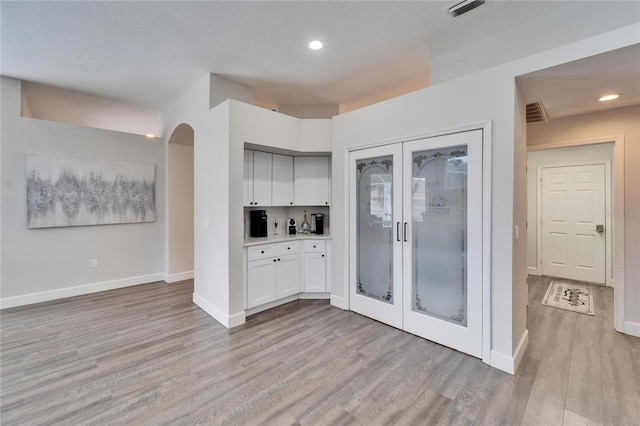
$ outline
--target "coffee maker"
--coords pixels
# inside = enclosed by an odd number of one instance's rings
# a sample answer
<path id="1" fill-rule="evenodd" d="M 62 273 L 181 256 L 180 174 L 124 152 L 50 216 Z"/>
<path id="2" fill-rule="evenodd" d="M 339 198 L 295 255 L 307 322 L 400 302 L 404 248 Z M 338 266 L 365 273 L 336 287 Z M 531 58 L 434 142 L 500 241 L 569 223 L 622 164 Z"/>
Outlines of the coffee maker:
<path id="1" fill-rule="evenodd" d="M 250 213 L 250 237 L 267 237 L 267 217 L 266 210 L 251 210 Z"/>
<path id="2" fill-rule="evenodd" d="M 288 234 L 292 235 L 296 234 L 296 220 L 292 218 L 289 218 L 288 221 Z"/>
<path id="3" fill-rule="evenodd" d="M 323 234 L 324 232 L 324 214 L 318 213 L 316 214 L 315 215 L 315 233 L 318 234 Z"/>

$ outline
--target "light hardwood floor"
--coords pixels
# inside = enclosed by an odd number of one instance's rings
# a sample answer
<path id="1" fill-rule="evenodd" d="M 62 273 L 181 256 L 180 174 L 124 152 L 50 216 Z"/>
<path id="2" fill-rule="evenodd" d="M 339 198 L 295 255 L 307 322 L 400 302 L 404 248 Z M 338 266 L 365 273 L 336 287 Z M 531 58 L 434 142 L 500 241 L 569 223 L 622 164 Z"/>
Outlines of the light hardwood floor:
<path id="1" fill-rule="evenodd" d="M 537 278 L 531 280 L 529 320 L 530 344 L 518 374 L 512 376 L 485 365 L 481 361 L 350 312 L 331 307 L 326 301 L 297 301 L 250 317 L 246 325 L 228 331 L 191 303 L 193 282 L 173 284 L 156 283 L 2 311 L 0 315 L 0 420 L 2 425 L 25 424 L 353 424 L 586 424 L 640 424 L 640 340 L 612 331 L 612 289 L 596 288 L 596 317 L 590 317 L 540 305 L 548 280 Z"/>

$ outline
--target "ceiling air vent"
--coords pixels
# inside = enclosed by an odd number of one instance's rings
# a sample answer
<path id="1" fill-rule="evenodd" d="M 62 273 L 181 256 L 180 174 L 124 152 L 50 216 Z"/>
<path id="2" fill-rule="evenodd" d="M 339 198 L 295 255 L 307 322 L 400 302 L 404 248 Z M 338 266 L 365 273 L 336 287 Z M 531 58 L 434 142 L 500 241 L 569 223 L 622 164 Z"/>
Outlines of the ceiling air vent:
<path id="1" fill-rule="evenodd" d="M 526 120 L 527 124 L 534 123 L 543 123 L 548 122 L 548 116 L 544 107 L 541 101 L 536 101 L 526 104 Z"/>
<path id="2" fill-rule="evenodd" d="M 448 12 L 451 16 L 456 17 L 473 9 L 483 4 L 485 0 L 464 0 L 458 2 L 449 8 L 448 7 Z"/>

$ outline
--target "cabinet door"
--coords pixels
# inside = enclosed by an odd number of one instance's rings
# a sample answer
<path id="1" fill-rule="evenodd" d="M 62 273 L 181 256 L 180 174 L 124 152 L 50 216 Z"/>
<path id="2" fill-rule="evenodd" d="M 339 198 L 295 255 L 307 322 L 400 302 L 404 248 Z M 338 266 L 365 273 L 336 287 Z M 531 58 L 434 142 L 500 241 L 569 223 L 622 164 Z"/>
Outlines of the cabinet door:
<path id="1" fill-rule="evenodd" d="M 317 293 L 326 291 L 326 270 L 325 253 L 305 253 L 305 260 L 304 270 L 305 280 L 305 285 L 304 290 L 307 292 Z"/>
<path id="2" fill-rule="evenodd" d="M 247 262 L 247 308 L 255 307 L 276 300 L 276 280 L 277 262 L 276 258 L 265 259 Z"/>
<path id="3" fill-rule="evenodd" d="M 277 298 L 281 298 L 299 293 L 300 291 L 300 282 L 301 278 L 300 267 L 300 255 L 289 255 L 285 256 L 277 257 Z"/>
<path id="4" fill-rule="evenodd" d="M 272 190 L 271 184 L 272 178 L 272 154 L 258 151 L 254 151 L 253 162 L 253 171 L 254 175 L 253 184 L 253 206 L 271 206 Z"/>
<path id="5" fill-rule="evenodd" d="M 273 163 L 272 178 L 272 206 L 289 206 L 294 204 L 294 172 L 293 157 L 283 155 L 273 154 L 272 165 Z"/>
<path id="6" fill-rule="evenodd" d="M 329 193 L 330 184 L 329 171 L 329 157 L 295 157 L 295 165 L 294 169 L 295 179 L 295 204 L 301 206 L 318 206 L 330 204 Z"/>
<path id="7" fill-rule="evenodd" d="M 254 151 L 244 149 L 244 166 L 243 171 L 244 175 L 243 184 L 243 206 L 253 206 L 254 189 L 253 185 L 254 177 L 254 164 L 253 160 L 254 156 Z"/>

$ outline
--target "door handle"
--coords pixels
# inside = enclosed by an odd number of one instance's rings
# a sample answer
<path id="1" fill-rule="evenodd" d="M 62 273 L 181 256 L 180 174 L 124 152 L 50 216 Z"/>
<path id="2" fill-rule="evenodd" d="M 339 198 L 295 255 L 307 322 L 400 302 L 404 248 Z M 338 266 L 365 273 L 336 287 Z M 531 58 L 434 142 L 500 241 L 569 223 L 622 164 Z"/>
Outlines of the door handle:
<path id="1" fill-rule="evenodd" d="M 403 236 L 404 242 L 406 242 L 408 241 L 407 236 L 407 224 L 409 223 L 405 222 L 404 221 L 404 225 Z"/>
<path id="2" fill-rule="evenodd" d="M 604 231 L 604 225 L 602 224 L 597 224 L 596 227 L 596 232 L 599 233 L 603 233 Z"/>
<path id="3" fill-rule="evenodd" d="M 399 242 L 401 241 L 400 236 L 400 222 L 397 222 L 396 229 L 397 237 L 397 241 Z"/>

